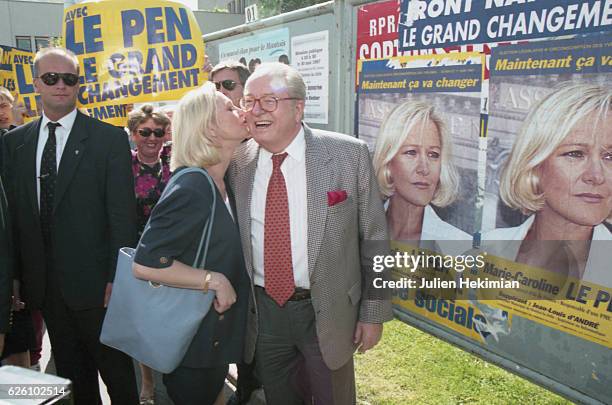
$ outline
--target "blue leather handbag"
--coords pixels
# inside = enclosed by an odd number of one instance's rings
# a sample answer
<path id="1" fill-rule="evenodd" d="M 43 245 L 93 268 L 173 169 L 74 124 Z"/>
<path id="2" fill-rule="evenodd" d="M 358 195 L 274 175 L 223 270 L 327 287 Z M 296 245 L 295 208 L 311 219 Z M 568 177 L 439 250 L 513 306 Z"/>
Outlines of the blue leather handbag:
<path id="1" fill-rule="evenodd" d="M 125 247 L 120 249 L 112 292 L 100 336 L 100 341 L 127 354 L 141 363 L 163 373 L 170 373 L 180 364 L 203 319 L 211 307 L 215 294 L 212 290 L 205 294 L 200 290 L 170 287 L 138 279 L 133 275 L 132 268 L 136 249 Z M 216 204 L 215 187 L 212 179 L 205 170 L 198 168 L 186 168 L 175 174 L 170 180 L 161 196 L 160 201 L 164 198 L 165 191 L 169 190 L 174 182 L 182 175 L 193 172 L 199 172 L 205 175 L 210 184 L 213 197 L 211 213 L 204 226 L 193 267 L 204 269 L 212 230 Z M 143 235 L 149 226 L 147 222 Z"/>

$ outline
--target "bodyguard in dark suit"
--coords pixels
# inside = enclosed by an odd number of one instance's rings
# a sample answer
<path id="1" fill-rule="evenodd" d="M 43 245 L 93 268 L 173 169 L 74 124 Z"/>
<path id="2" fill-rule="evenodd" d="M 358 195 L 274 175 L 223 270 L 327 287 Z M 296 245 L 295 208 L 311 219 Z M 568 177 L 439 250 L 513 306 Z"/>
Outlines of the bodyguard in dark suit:
<path id="1" fill-rule="evenodd" d="M 126 355 L 99 343 L 99 336 L 107 302 L 111 292 L 118 249 L 123 246 L 134 246 L 136 237 L 135 204 L 131 160 L 127 138 L 122 130 L 85 116 L 75 109 L 78 89 L 78 61 L 73 53 L 62 48 L 48 48 L 38 52 L 34 61 L 34 84 L 43 104 L 43 116 L 38 120 L 11 131 L 5 138 L 9 186 L 9 200 L 13 222 L 13 237 L 21 267 L 22 288 L 25 304 L 34 309 L 42 308 L 54 355 L 58 374 L 73 381 L 75 403 L 87 405 L 100 403 L 97 374 L 98 370 L 106 385 L 113 404 L 136 404 L 138 400 L 132 362 Z"/>

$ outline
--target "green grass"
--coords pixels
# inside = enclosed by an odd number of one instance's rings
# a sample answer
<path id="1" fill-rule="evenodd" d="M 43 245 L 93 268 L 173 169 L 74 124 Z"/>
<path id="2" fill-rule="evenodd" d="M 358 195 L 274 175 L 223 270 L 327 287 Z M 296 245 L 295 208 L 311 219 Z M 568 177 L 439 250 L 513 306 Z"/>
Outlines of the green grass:
<path id="1" fill-rule="evenodd" d="M 513 374 L 486 362 L 443 341 L 396 320 L 385 324 L 383 337 L 378 346 L 364 354 L 355 356 L 358 405 L 445 404 L 572 404 L 561 397 Z"/>

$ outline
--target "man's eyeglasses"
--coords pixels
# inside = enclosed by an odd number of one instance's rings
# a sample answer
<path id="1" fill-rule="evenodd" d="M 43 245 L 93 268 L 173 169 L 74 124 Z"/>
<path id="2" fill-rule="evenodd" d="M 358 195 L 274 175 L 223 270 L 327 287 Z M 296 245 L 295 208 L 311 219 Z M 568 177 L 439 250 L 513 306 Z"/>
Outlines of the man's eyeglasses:
<path id="1" fill-rule="evenodd" d="M 265 96 L 260 98 L 248 97 L 241 98 L 240 105 L 246 112 L 250 112 L 254 108 L 256 103 L 259 102 L 261 109 L 267 112 L 274 112 L 278 107 L 278 102 L 285 100 L 301 100 L 300 98 L 290 97 L 283 98 L 279 98 L 274 96 Z"/>
<path id="2" fill-rule="evenodd" d="M 223 80 L 219 82 L 214 82 L 215 86 L 217 90 L 220 90 L 222 86 L 225 90 L 231 91 L 235 89 L 235 88 L 238 84 L 236 81 L 227 79 L 229 80 Z"/>
<path id="3" fill-rule="evenodd" d="M 40 78 L 46 85 L 50 86 L 55 85 L 61 78 L 65 85 L 72 87 L 78 83 L 79 77 L 78 75 L 71 73 L 64 73 L 48 72 L 40 76 Z"/>
<path id="4" fill-rule="evenodd" d="M 158 128 L 154 129 L 148 128 L 142 128 L 137 130 L 138 134 L 143 137 L 147 138 L 148 137 L 153 133 L 155 137 L 160 138 L 164 137 L 166 133 L 164 129 Z"/>

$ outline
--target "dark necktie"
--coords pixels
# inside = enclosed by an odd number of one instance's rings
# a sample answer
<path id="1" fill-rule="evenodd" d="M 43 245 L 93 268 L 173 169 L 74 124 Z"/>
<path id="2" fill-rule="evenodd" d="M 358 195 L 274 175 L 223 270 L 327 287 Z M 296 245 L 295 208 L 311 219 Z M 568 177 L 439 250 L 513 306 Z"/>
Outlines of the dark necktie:
<path id="1" fill-rule="evenodd" d="M 264 277 L 266 293 L 280 306 L 284 305 L 293 294 L 295 289 L 292 260 L 290 225 L 288 198 L 285 180 L 280 168 L 288 153 L 272 155 L 273 167 L 272 174 L 269 181 L 266 198 L 264 233 Z"/>
<path id="2" fill-rule="evenodd" d="M 62 125 L 58 123 L 49 122 L 47 125 L 48 129 L 48 138 L 43 150 L 40 168 L 40 220 L 43 239 L 46 248 L 50 247 L 51 235 L 51 222 L 57 172 L 57 160 L 56 156 L 57 150 L 56 145 L 57 145 L 55 132 L 57 127 Z"/>

